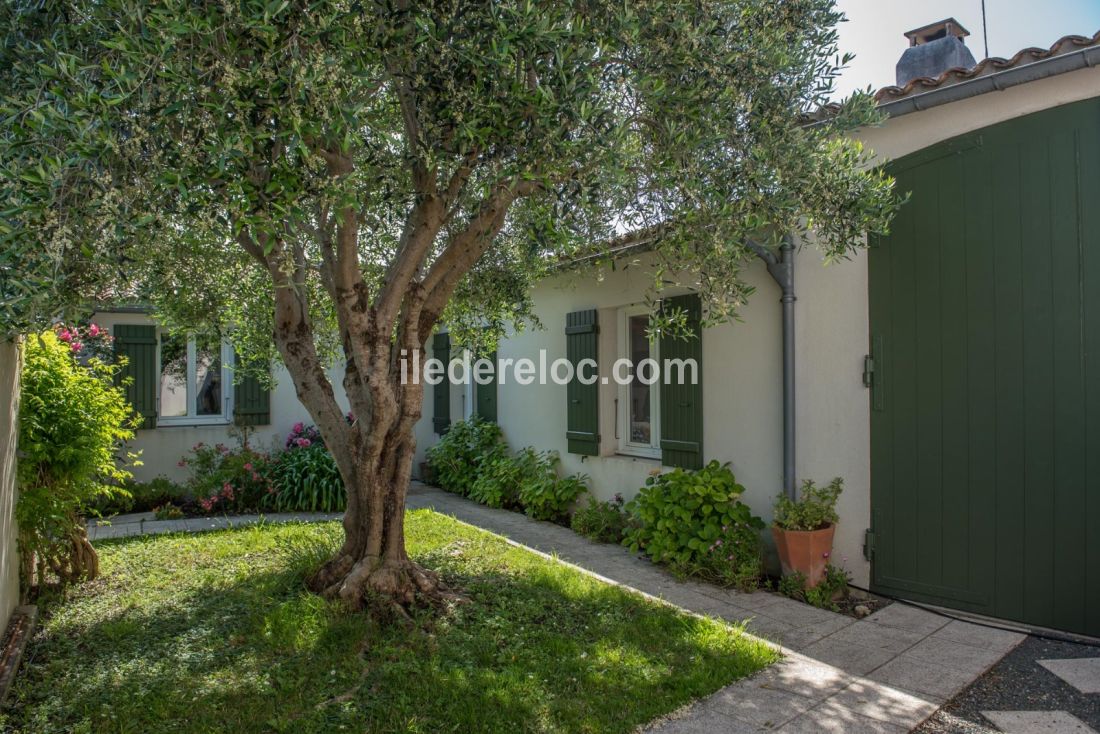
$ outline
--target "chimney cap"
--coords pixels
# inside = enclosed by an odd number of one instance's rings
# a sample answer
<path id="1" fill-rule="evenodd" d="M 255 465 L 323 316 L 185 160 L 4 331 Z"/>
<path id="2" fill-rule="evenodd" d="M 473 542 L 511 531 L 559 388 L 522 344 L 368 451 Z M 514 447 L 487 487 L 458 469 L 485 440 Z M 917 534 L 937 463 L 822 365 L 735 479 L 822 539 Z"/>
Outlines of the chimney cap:
<path id="1" fill-rule="evenodd" d="M 946 19 L 917 28 L 904 33 L 910 41 L 910 46 L 922 45 L 950 35 L 962 39 L 971 34 L 956 20 L 951 17 Z"/>

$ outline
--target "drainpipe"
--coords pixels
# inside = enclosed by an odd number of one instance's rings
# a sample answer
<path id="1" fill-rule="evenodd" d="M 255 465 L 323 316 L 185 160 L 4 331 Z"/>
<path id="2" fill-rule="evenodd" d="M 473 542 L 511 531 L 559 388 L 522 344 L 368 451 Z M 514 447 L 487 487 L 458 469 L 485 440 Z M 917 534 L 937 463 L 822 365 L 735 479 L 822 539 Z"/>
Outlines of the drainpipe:
<path id="1" fill-rule="evenodd" d="M 793 259 L 794 247 L 792 238 L 788 235 L 783 238 L 778 255 L 759 243 L 750 239 L 745 244 L 765 262 L 769 273 L 781 289 L 783 354 L 782 359 L 783 401 L 783 488 L 786 495 L 793 500 L 797 498 L 795 470 L 795 347 L 794 306 L 795 300 Z"/>

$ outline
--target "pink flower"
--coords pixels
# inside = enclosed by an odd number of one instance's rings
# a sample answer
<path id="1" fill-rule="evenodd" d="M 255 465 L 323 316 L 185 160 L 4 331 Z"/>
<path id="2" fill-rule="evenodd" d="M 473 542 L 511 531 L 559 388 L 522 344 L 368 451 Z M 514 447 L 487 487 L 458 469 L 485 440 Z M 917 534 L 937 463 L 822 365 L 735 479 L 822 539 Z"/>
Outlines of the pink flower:
<path id="1" fill-rule="evenodd" d="M 247 462 L 243 465 L 243 469 L 246 471 L 252 471 L 254 466 L 250 463 L 252 462 Z"/>
<path id="2" fill-rule="evenodd" d="M 98 336 L 100 332 L 100 328 L 94 323 L 89 326 L 89 334 L 93 337 Z"/>
<path id="3" fill-rule="evenodd" d="M 827 551 L 823 553 L 823 558 L 827 558 L 826 559 L 830 557 L 830 552 Z"/>
<path id="4" fill-rule="evenodd" d="M 311 445 L 311 441 L 307 438 L 300 438 L 296 440 L 296 444 L 300 447 L 307 447 Z"/>
<path id="5" fill-rule="evenodd" d="M 261 480 L 261 476 L 258 473 L 254 472 L 252 474 L 252 481 L 257 482 Z"/>
<path id="6" fill-rule="evenodd" d="M 58 334 L 58 339 L 64 342 L 70 342 L 72 339 L 72 335 L 68 329 L 62 329 Z"/>
<path id="7" fill-rule="evenodd" d="M 217 497 L 203 498 L 199 502 L 204 511 L 210 512 L 217 500 Z"/>
<path id="8" fill-rule="evenodd" d="M 78 342 L 73 342 L 70 347 L 72 353 L 76 353 L 80 352 L 82 348 L 82 344 Z"/>
<path id="9" fill-rule="evenodd" d="M 302 422 L 298 422 L 293 425 L 292 430 L 293 433 L 299 433 L 303 432 L 304 428 L 304 424 Z"/>

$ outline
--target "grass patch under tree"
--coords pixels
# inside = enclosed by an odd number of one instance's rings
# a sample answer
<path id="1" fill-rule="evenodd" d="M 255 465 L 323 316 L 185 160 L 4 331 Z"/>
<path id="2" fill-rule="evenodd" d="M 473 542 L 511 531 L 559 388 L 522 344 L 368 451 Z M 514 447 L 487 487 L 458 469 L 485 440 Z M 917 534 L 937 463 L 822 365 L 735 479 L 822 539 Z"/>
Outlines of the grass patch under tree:
<path id="1" fill-rule="evenodd" d="M 768 665 L 778 657 L 773 649 L 718 621 L 696 618 L 601 582 L 442 515 L 424 510 L 408 513 L 407 530 L 411 556 L 466 592 L 471 602 L 416 626 L 384 625 L 305 591 L 304 578 L 340 544 L 340 524 L 262 526 L 197 535 L 149 536 L 97 543 L 104 572 L 99 580 L 71 589 L 66 600 L 54 603 L 28 652 L 2 725 L 26 732 L 368 731 L 373 732 L 624 732 Z"/>

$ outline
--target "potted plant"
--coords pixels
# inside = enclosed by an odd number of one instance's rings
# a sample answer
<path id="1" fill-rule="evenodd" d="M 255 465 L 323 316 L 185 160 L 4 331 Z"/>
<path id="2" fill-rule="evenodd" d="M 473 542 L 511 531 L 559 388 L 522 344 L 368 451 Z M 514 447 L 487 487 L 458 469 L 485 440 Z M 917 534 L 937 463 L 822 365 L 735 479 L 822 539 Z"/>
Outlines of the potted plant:
<path id="1" fill-rule="evenodd" d="M 843 487 L 843 480 L 838 477 L 827 485 L 820 487 L 810 480 L 804 481 L 795 501 L 781 494 L 775 504 L 772 532 L 784 576 L 798 572 L 804 577 L 807 588 L 817 586 L 824 578 L 831 553 L 835 527 L 838 520 L 836 504 Z"/>

